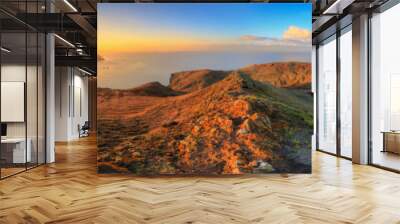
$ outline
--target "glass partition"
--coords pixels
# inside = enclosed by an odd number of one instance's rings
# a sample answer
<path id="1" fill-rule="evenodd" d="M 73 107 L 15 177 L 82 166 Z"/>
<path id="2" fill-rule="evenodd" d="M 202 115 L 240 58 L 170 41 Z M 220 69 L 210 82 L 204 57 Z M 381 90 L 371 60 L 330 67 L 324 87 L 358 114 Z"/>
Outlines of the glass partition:
<path id="1" fill-rule="evenodd" d="M 0 45 L 1 49 L 0 66 L 0 83 L 1 96 L 0 99 L 1 142 L 0 147 L 0 177 L 1 179 L 37 166 L 45 162 L 45 62 L 46 55 L 45 50 L 46 39 L 44 34 L 20 21 L 18 21 L 7 15 L 0 12 Z M 20 1 L 17 5 L 19 13 L 29 12 L 34 13 L 43 11 L 42 7 L 38 7 L 44 4 L 42 1 L 32 1 L 28 3 Z M 1 1 L 0 6 L 6 3 Z M 8 4 L 13 4 L 16 2 L 12 2 Z M 4 23 L 5 19 L 8 23 Z"/>
<path id="2" fill-rule="evenodd" d="M 30 162 L 31 155 L 31 151 L 27 150 L 26 132 L 27 134 L 26 117 L 26 91 L 27 87 L 26 83 L 27 73 L 26 60 L 27 56 L 26 47 L 26 32 L 3 33 L 1 35 L 2 54 L 1 59 L 1 119 L 2 132 L 1 143 L 1 162 L 2 160 L 1 173 L 2 177 L 6 177 L 25 170 L 27 162 Z"/>
<path id="3" fill-rule="evenodd" d="M 37 94 L 38 90 L 37 86 L 38 82 L 38 68 L 37 64 L 38 62 L 38 58 L 37 54 L 38 52 L 37 45 L 38 37 L 37 33 L 33 32 L 28 32 L 27 35 L 27 98 L 27 109 L 27 141 L 28 143 L 27 150 L 31 151 L 30 156 L 30 160 L 27 164 L 28 169 L 37 165 L 38 152 L 37 154 L 38 144 L 37 138 L 38 126 L 37 120 L 38 114 L 38 110 L 37 106 L 38 104 L 37 100 L 38 96 Z"/>
<path id="4" fill-rule="evenodd" d="M 318 52 L 318 114 L 318 149 L 324 151 L 331 153 L 336 153 L 337 144 L 336 137 L 337 128 L 336 121 L 336 81 L 337 77 L 336 68 L 336 36 L 333 36 L 325 42 L 319 45 Z"/>

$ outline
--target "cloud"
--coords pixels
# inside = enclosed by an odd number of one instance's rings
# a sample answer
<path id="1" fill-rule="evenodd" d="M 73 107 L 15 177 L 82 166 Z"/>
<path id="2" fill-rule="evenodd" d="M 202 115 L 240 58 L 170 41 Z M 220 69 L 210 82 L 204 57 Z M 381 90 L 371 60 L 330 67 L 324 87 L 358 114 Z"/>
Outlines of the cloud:
<path id="1" fill-rule="evenodd" d="M 283 34 L 283 39 L 288 40 L 306 41 L 310 41 L 311 39 L 311 33 L 309 30 L 300 28 L 295 26 L 289 26 L 289 27 Z"/>
<path id="2" fill-rule="evenodd" d="M 286 51 L 307 50 L 311 45 L 311 33 L 309 30 L 300 28 L 295 26 L 289 26 L 287 30 L 283 33 L 281 38 L 275 38 L 264 36 L 251 35 L 251 34 L 240 36 L 239 40 L 242 45 L 257 47 L 257 48 L 262 49 L 268 48 L 270 50 L 272 49 L 282 51 Z"/>
<path id="3" fill-rule="evenodd" d="M 266 37 L 252 35 L 244 35 L 239 38 L 239 39 L 243 41 L 261 41 L 269 39 Z"/>
<path id="4" fill-rule="evenodd" d="M 266 45 L 270 46 L 274 45 L 279 46 L 297 46 L 307 44 L 311 42 L 311 33 L 309 30 L 301 28 L 294 26 L 289 26 L 287 30 L 283 33 L 281 38 L 273 38 L 265 36 L 263 36 L 251 35 L 251 34 L 240 36 L 239 39 L 242 42 L 249 43 Z"/>
<path id="5" fill-rule="evenodd" d="M 279 48 L 283 51 L 288 50 L 284 48 L 287 47 L 306 47 L 311 44 L 311 39 L 307 40 L 293 39 L 278 38 L 274 38 L 258 36 L 248 35 L 244 35 L 246 36 L 241 36 L 239 39 L 241 44 L 239 45 L 244 46 L 251 46 L 261 49 L 259 50 L 264 49 L 261 47 L 268 47 Z"/>

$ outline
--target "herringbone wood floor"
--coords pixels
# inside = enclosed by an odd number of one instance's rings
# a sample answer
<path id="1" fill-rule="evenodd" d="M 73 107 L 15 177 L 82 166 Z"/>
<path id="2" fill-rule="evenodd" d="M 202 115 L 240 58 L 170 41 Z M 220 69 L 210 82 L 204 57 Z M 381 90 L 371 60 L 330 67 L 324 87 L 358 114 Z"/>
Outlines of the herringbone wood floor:
<path id="1" fill-rule="evenodd" d="M 57 145 L 57 163 L 40 167 L 22 174 L 0 181 L 0 223 L 172 223 L 322 223 L 400 223 L 400 175 L 381 170 L 373 167 L 353 165 L 348 161 L 317 152 L 313 154 L 313 175 L 279 175 L 224 177 L 140 178 L 123 175 L 96 175 L 96 159 L 95 138 L 81 141 Z"/>

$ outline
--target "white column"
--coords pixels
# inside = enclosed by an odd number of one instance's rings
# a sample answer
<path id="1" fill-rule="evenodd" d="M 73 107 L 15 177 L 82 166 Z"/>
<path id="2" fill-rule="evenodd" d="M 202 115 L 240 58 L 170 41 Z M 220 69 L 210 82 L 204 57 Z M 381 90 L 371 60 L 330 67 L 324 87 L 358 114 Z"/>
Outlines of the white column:
<path id="1" fill-rule="evenodd" d="M 353 96 L 352 105 L 352 159 L 354 163 L 361 164 L 368 164 L 368 15 L 361 15 L 360 17 L 353 19 L 352 30 L 352 48 L 353 52 L 352 59 L 352 71 L 353 75 L 352 84 L 352 92 Z"/>
<path id="2" fill-rule="evenodd" d="M 55 68 L 55 102 L 55 141 L 67 141 L 71 140 L 71 109 L 72 99 L 71 95 L 72 87 L 71 85 L 73 77 L 72 76 L 72 67 L 59 66 Z"/>
<path id="3" fill-rule="evenodd" d="M 46 39 L 46 50 L 47 48 L 46 57 L 47 64 L 46 71 L 46 98 L 47 104 L 46 113 L 47 117 L 46 118 L 46 146 L 47 144 L 46 153 L 46 162 L 51 163 L 55 161 L 55 146 L 54 142 L 55 130 L 55 42 L 53 34 L 47 34 Z"/>
<path id="4" fill-rule="evenodd" d="M 55 130 L 55 39 L 54 34 L 50 33 L 46 35 L 46 163 L 51 163 L 55 162 L 55 146 L 54 142 Z M 46 12 L 54 12 L 54 6 L 51 1 L 46 1 Z"/>

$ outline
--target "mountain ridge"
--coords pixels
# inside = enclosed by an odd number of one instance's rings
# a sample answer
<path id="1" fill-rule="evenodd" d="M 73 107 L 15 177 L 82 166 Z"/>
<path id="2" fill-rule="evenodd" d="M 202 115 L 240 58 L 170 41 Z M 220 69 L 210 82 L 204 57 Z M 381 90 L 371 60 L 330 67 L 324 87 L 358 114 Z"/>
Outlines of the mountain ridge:
<path id="1" fill-rule="evenodd" d="M 157 97 L 176 96 L 181 94 L 181 93 L 174 90 L 173 90 L 167 86 L 162 85 L 160 82 L 156 81 L 157 82 L 149 82 L 139 86 L 133 88 L 125 89 L 118 89 L 102 88 L 98 88 L 98 92 L 100 95 L 105 94 L 115 94 L 121 96 L 134 96 L 132 95 L 141 96 L 159 96 Z"/>
<path id="2" fill-rule="evenodd" d="M 184 92 L 192 92 L 210 85 L 221 80 L 231 73 L 237 71 L 247 74 L 253 79 L 259 81 L 270 84 L 276 87 L 285 88 L 298 88 L 303 89 L 309 87 L 311 82 L 311 64 L 303 62 L 278 62 L 274 63 L 252 64 L 235 70 L 227 71 L 204 69 L 193 70 L 177 72 L 170 75 L 169 87 L 174 90 Z"/>
<path id="3" fill-rule="evenodd" d="M 169 84 L 166 86 L 158 82 L 149 82 L 133 88 L 123 89 L 98 88 L 100 93 L 101 94 L 112 93 L 121 95 L 154 96 L 175 96 L 199 90 L 220 81 L 233 72 L 240 72 L 249 75 L 252 79 L 281 88 L 308 89 L 311 87 L 311 64 L 302 62 L 279 62 L 275 63 L 253 64 L 236 70 L 226 71 L 221 70 L 201 69 L 177 72 L 170 74 Z"/>

